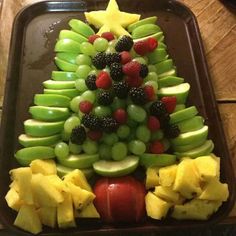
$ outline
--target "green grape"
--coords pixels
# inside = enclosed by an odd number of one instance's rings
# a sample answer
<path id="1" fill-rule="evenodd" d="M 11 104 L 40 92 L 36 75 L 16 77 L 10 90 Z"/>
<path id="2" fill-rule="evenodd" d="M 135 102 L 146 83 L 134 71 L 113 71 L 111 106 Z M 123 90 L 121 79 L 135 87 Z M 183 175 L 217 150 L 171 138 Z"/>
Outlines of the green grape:
<path id="1" fill-rule="evenodd" d="M 106 53 L 115 53 L 116 51 L 114 47 L 109 46 L 106 50 Z"/>
<path id="2" fill-rule="evenodd" d="M 139 56 L 135 51 L 133 47 L 132 48 L 130 51 L 130 54 L 132 58 L 139 57 Z"/>
<path id="3" fill-rule="evenodd" d="M 126 106 L 126 100 L 124 99 L 120 99 L 117 97 L 115 97 L 112 104 L 111 105 L 113 111 L 114 111 L 120 108 L 124 108 L 125 110 Z"/>
<path id="4" fill-rule="evenodd" d="M 87 55 L 81 54 L 79 54 L 76 58 L 76 63 L 79 65 L 89 65 L 89 67 L 92 63 L 91 57 Z"/>
<path id="5" fill-rule="evenodd" d="M 145 110 L 149 110 L 150 107 L 152 103 L 152 101 L 148 102 L 144 105 Z"/>
<path id="6" fill-rule="evenodd" d="M 138 124 L 138 123 L 130 118 L 128 118 L 127 125 L 132 128 L 135 128 Z"/>
<path id="7" fill-rule="evenodd" d="M 138 140 L 134 140 L 130 142 L 129 141 L 128 147 L 130 152 L 134 154 L 135 155 L 141 155 L 145 152 L 146 148 L 146 146 L 142 141 Z"/>
<path id="8" fill-rule="evenodd" d="M 143 142 L 146 143 L 150 140 L 151 134 L 151 133 L 147 126 L 145 125 L 141 125 L 137 127 L 136 131 L 136 135 L 137 139 L 138 139 Z"/>
<path id="9" fill-rule="evenodd" d="M 64 129 L 66 133 L 71 134 L 71 133 L 73 129 L 81 124 L 80 119 L 76 116 L 72 116 L 70 117 L 65 121 L 64 125 Z"/>
<path id="10" fill-rule="evenodd" d="M 115 46 L 117 42 L 117 41 L 118 40 L 114 39 L 110 41 L 109 41 L 108 45 L 113 48 L 115 48 Z"/>
<path id="11" fill-rule="evenodd" d="M 102 141 L 106 144 L 111 146 L 112 145 L 117 142 L 118 142 L 118 137 L 115 133 L 111 133 L 109 134 L 105 133 L 103 136 Z"/>
<path id="12" fill-rule="evenodd" d="M 67 133 L 63 130 L 61 133 L 62 140 L 65 141 L 69 141 L 70 137 L 71 134 L 69 133 Z"/>
<path id="13" fill-rule="evenodd" d="M 83 54 L 90 56 L 94 56 L 96 53 L 96 51 L 94 47 L 91 43 L 87 42 L 82 42 L 80 45 L 80 49 Z"/>
<path id="14" fill-rule="evenodd" d="M 145 82 L 145 85 L 149 85 L 153 87 L 155 94 L 159 93 L 158 92 L 158 83 L 154 81 L 149 81 Z"/>
<path id="15" fill-rule="evenodd" d="M 79 79 L 86 79 L 89 73 L 92 69 L 89 65 L 79 65 L 77 70 L 76 73 Z"/>
<path id="16" fill-rule="evenodd" d="M 75 86 L 78 91 L 83 92 L 87 90 L 88 88 L 87 87 L 84 79 L 77 79 L 75 82 Z"/>
<path id="17" fill-rule="evenodd" d="M 141 64 L 147 64 L 147 58 L 140 57 L 136 57 L 132 60 L 135 61 Z"/>
<path id="18" fill-rule="evenodd" d="M 161 129 L 156 131 L 152 133 L 151 134 L 151 141 L 159 140 L 163 139 L 164 135 L 163 131 Z"/>
<path id="19" fill-rule="evenodd" d="M 82 145 L 82 148 L 85 153 L 90 155 L 93 154 L 97 153 L 98 151 L 98 144 L 95 142 L 91 140 L 87 139 L 87 141 L 86 139 Z"/>
<path id="20" fill-rule="evenodd" d="M 135 121 L 140 123 L 144 121 L 146 118 L 147 114 L 146 112 L 142 107 L 135 105 L 131 104 L 133 105 L 129 105 L 127 109 L 128 115 L 131 119 Z"/>
<path id="21" fill-rule="evenodd" d="M 128 137 L 127 138 L 128 141 L 132 141 L 136 139 L 136 128 L 132 128 Z"/>
<path id="22" fill-rule="evenodd" d="M 93 45 L 96 51 L 101 52 L 103 52 L 107 49 L 108 45 L 108 41 L 104 38 L 100 38 L 102 37 L 98 38 L 94 41 Z"/>
<path id="23" fill-rule="evenodd" d="M 64 159 L 68 157 L 69 153 L 69 147 L 67 143 L 63 142 L 58 142 L 60 143 L 56 144 L 54 151 L 57 158 L 62 158 Z"/>
<path id="24" fill-rule="evenodd" d="M 96 77 L 98 73 L 97 69 L 92 68 L 92 69 L 89 73 L 89 75 L 96 75 Z"/>
<path id="25" fill-rule="evenodd" d="M 79 105 L 81 101 L 86 100 L 81 96 L 77 96 L 73 98 L 70 102 L 70 108 L 72 111 L 77 113 L 79 110 Z"/>
<path id="26" fill-rule="evenodd" d="M 109 116 L 111 115 L 111 111 L 110 107 L 106 106 L 96 106 L 94 110 L 94 114 L 99 117 L 101 118 L 102 117 Z"/>
<path id="27" fill-rule="evenodd" d="M 120 161 L 118 160 L 122 160 L 127 156 L 127 152 L 128 152 L 126 144 L 122 142 L 119 142 L 115 143 L 112 147 L 111 152 L 113 160 Z"/>
<path id="28" fill-rule="evenodd" d="M 119 126 L 119 128 L 117 129 L 117 133 L 118 137 L 122 139 L 126 139 L 129 135 L 130 134 L 130 130 L 129 126 L 125 125 L 123 125 Z"/>
<path id="29" fill-rule="evenodd" d="M 164 152 L 166 152 L 170 147 L 170 143 L 168 139 L 165 138 L 161 140 L 161 142 L 164 146 Z"/>
<path id="30" fill-rule="evenodd" d="M 110 160 L 112 156 L 111 151 L 111 146 L 110 146 L 106 144 L 100 144 L 99 147 L 98 151 L 99 153 L 99 157 L 102 159 L 106 160 Z"/>
<path id="31" fill-rule="evenodd" d="M 155 65 L 148 65 L 148 71 L 151 72 L 155 72 L 156 74 L 157 71 Z"/>
<path id="32" fill-rule="evenodd" d="M 82 145 L 79 145 L 69 142 L 69 151 L 74 154 L 78 154 L 82 152 Z"/>
<path id="33" fill-rule="evenodd" d="M 145 77 L 144 82 L 152 81 L 157 82 L 158 81 L 158 77 L 156 73 L 157 72 L 149 72 L 147 76 Z"/>
<path id="34" fill-rule="evenodd" d="M 88 90 L 84 92 L 81 96 L 83 99 L 84 100 L 91 101 L 89 102 L 94 103 L 96 98 L 96 96 L 95 92 Z"/>

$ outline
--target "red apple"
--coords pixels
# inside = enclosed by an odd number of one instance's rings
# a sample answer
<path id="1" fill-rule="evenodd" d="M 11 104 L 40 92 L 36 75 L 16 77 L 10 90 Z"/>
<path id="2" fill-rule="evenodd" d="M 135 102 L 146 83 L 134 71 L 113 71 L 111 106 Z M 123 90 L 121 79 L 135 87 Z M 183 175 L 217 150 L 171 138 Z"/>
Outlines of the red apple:
<path id="1" fill-rule="evenodd" d="M 94 187 L 94 192 L 96 196 L 94 203 L 102 219 L 106 222 L 136 222 L 140 221 L 145 214 L 145 200 L 144 200 L 146 192 L 144 186 L 141 182 L 130 176 L 124 176 L 126 177 L 108 178 L 102 178 L 97 181 Z"/>

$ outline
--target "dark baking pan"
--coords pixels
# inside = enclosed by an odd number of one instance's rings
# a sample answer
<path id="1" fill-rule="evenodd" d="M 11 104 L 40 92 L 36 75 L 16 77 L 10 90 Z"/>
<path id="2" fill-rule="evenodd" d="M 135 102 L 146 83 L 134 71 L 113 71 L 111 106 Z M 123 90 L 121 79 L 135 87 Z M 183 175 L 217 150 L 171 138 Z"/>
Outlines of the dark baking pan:
<path id="1" fill-rule="evenodd" d="M 2 119 L 0 146 L 1 150 L 0 169 L 0 214 L 1 222 L 7 227 L 16 232 L 22 232 L 12 225 L 16 215 L 7 205 L 4 198 L 10 181 L 8 171 L 18 165 L 14 159 L 14 153 L 19 147 L 17 140 L 18 135 L 23 132 L 23 121 L 29 118 L 28 107 L 32 104 L 34 93 L 42 93 L 42 82 L 50 78 L 51 72 L 56 68 L 53 62 L 55 42 L 60 30 L 67 28 L 69 19 L 74 18 L 84 19 L 83 12 L 89 10 L 105 9 L 108 1 L 100 0 L 72 1 L 55 2 L 49 1 L 37 3 L 22 10 L 16 17 L 12 37 L 8 71 Z M 78 228 L 65 230 L 51 229 L 45 228 L 43 235 L 62 235 L 66 233 L 70 235 L 115 233 L 140 232 L 149 232 L 182 229 L 193 227 L 205 227 L 220 221 L 227 216 L 233 205 L 235 196 L 233 170 L 224 134 L 207 67 L 198 27 L 194 16 L 188 8 L 176 1 L 154 0 L 119 0 L 120 10 L 140 13 L 144 17 L 156 15 L 165 35 L 165 41 L 168 46 L 169 55 L 173 58 L 178 70 L 178 74 L 191 84 L 191 93 L 189 99 L 189 104 L 195 104 L 198 108 L 201 115 L 205 117 L 210 130 L 210 136 L 215 144 L 215 153 L 221 157 L 221 180 L 229 184 L 230 195 L 228 201 L 224 203 L 218 212 L 206 221 L 178 221 L 171 219 L 160 221 L 146 220 L 140 224 L 118 226 L 106 225 L 96 221 L 86 220 L 78 222 Z"/>

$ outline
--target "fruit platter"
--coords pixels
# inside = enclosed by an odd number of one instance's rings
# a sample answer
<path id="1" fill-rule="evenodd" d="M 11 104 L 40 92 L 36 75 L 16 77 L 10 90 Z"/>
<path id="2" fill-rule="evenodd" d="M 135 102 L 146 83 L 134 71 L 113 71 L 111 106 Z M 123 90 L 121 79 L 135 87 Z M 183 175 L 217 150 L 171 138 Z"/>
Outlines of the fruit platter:
<path id="1" fill-rule="evenodd" d="M 46 2 L 37 3 L 22 10 L 16 18 L 13 32 L 1 128 L 0 153 L 0 214 L 1 222 L 12 230 L 23 233 L 48 235 L 69 233 L 75 235 L 84 233 L 127 232 L 146 232 L 205 226 L 218 222 L 226 216 L 233 206 L 235 195 L 233 171 L 210 79 L 208 73 L 200 36 L 195 18 L 189 9 L 183 5 L 174 1 L 130 1 L 100 1 Z"/>

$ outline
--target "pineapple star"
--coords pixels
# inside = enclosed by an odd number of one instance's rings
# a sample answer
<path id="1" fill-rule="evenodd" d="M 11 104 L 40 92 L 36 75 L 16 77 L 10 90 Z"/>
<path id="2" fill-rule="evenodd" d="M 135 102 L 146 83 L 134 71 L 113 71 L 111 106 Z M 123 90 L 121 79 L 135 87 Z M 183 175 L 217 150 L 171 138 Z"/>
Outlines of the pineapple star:
<path id="1" fill-rule="evenodd" d="M 89 12 L 85 12 L 85 16 L 87 21 L 94 26 L 99 29 L 98 33 L 96 34 L 100 35 L 104 32 L 111 32 L 117 36 L 118 37 L 122 35 L 129 35 L 129 34 L 125 29 L 127 26 L 139 20 L 140 19 L 140 15 L 120 11 L 117 3 L 116 0 L 110 0 L 106 9 L 106 10 L 93 11 Z"/>

